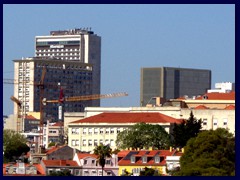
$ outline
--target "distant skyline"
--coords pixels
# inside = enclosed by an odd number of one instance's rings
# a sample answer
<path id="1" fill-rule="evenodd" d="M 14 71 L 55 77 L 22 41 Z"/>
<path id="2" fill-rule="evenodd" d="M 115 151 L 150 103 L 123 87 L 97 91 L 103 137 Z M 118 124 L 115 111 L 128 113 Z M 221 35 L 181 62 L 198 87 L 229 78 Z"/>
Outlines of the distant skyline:
<path id="1" fill-rule="evenodd" d="M 35 36 L 49 35 L 51 30 L 62 30 L 78 28 L 89 28 L 102 38 L 101 75 L 101 94 L 105 94 L 119 92 L 126 92 L 130 95 L 124 97 L 105 99 L 101 99 L 101 106 L 125 107 L 134 106 L 140 106 L 140 69 L 143 67 L 175 67 L 201 69 L 207 69 L 212 71 L 212 89 L 215 83 L 224 82 L 235 82 L 235 4 L 175 4 L 123 4 L 119 5 L 109 4 L 100 4 L 96 5 L 86 4 L 65 4 L 61 5 L 57 4 L 19 4 L 17 5 L 5 4 L 3 6 L 3 78 L 8 78 L 13 79 L 14 73 L 14 65 L 12 60 L 24 57 L 34 57 L 34 44 Z M 13 85 L 3 84 L 3 114 L 8 115 L 13 113 L 13 102 L 9 99 L 13 92 Z"/>

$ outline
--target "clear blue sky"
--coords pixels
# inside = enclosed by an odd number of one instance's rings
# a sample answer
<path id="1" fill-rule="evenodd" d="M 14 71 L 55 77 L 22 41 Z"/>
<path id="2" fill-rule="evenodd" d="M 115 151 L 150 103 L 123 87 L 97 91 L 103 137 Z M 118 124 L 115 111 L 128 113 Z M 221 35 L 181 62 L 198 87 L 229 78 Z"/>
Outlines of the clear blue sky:
<path id="1" fill-rule="evenodd" d="M 225 4 L 221 5 L 216 4 L 186 5 L 182 4 L 174 5 L 159 4 L 149 5 L 85 5 L 81 4 L 77 5 L 70 4 L 58 5 L 55 4 L 51 5 L 30 5 L 21 4 L 17 5 L 3 5 L 3 78 L 9 78 L 13 79 L 14 69 L 12 60 L 24 57 L 30 57 L 34 56 L 34 40 L 35 36 L 44 35 L 49 35 L 50 31 L 55 30 L 63 30 L 76 28 L 91 27 L 94 32 L 102 37 L 101 92 L 103 94 L 119 92 L 126 92 L 130 95 L 125 97 L 106 99 L 101 100 L 101 106 L 127 107 L 130 106 L 139 106 L 140 102 L 140 71 L 141 67 L 178 67 L 187 68 L 208 69 L 212 71 L 212 89 L 217 82 L 235 82 L 235 5 L 229 5 Z M 3 114 L 8 115 L 13 113 L 13 102 L 9 99 L 13 92 L 13 85 L 3 84 Z"/>

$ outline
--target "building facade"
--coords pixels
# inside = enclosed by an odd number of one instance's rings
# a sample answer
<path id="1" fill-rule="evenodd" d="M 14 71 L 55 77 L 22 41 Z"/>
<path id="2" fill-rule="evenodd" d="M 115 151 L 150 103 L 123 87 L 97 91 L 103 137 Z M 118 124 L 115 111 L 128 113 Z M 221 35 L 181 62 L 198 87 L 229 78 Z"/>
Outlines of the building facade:
<path id="1" fill-rule="evenodd" d="M 92 75 L 93 76 L 92 81 L 93 81 L 92 86 L 92 94 L 100 94 L 101 67 L 101 37 L 97 35 L 89 28 L 85 28 L 81 29 L 72 29 L 68 30 L 50 31 L 50 35 L 44 36 L 35 36 L 35 56 L 44 58 L 49 57 L 61 60 L 68 61 L 74 61 L 83 63 L 92 64 L 93 68 Z M 100 106 L 100 100 L 94 100 L 92 106 Z"/>
<path id="2" fill-rule="evenodd" d="M 113 150 L 117 148 L 115 143 L 118 133 L 138 123 L 144 122 L 144 123 L 161 125 L 167 133 L 171 133 L 173 128 L 174 123 L 181 123 L 182 121 L 160 113 L 154 112 L 156 113 L 150 113 L 146 112 L 136 113 L 122 112 L 120 113 L 103 113 L 93 116 L 76 121 L 72 122 L 68 124 L 68 145 L 73 148 L 75 148 L 81 151 L 92 152 L 95 146 L 101 143 L 105 144 L 109 144 Z"/>
<path id="3" fill-rule="evenodd" d="M 80 176 L 118 176 L 118 160 L 117 155 L 114 154 L 113 153 L 111 158 L 106 158 L 105 163 L 105 165 L 103 170 L 102 172 L 102 168 L 97 161 L 98 161 L 97 155 L 93 154 L 85 153 L 76 153 L 73 159 L 73 160 L 77 162 L 79 166 L 81 166 L 82 170 L 80 174 L 82 175 Z"/>
<path id="4" fill-rule="evenodd" d="M 207 90 L 211 88 L 211 70 L 195 69 L 180 68 L 168 67 L 157 67 L 155 68 L 141 68 L 140 92 L 140 100 L 141 106 L 146 106 L 150 100 L 154 97 L 159 97 L 163 98 L 167 100 L 177 98 L 186 95 L 190 96 L 201 95 L 207 92 Z"/>
<path id="5" fill-rule="evenodd" d="M 85 95 L 89 95 L 93 94 L 93 77 L 92 73 L 93 73 L 92 65 L 75 61 L 69 61 L 54 59 L 29 58 L 22 60 L 14 60 L 15 81 L 14 88 L 14 96 L 22 103 L 19 114 L 23 118 L 30 112 L 40 112 L 40 88 L 38 88 L 38 82 L 40 82 L 42 75 L 43 67 L 46 67 L 46 73 L 44 79 L 44 89 L 42 97 L 48 100 L 58 100 L 60 92 L 60 86 L 62 86 L 65 97 L 80 96 Z M 93 101 L 84 101 L 80 102 L 64 102 L 64 110 L 70 112 L 76 112 L 83 111 L 86 106 L 93 106 Z M 48 103 L 43 107 L 44 117 L 44 121 L 51 119 L 57 121 L 58 119 L 58 103 Z M 14 103 L 14 114 L 17 114 L 18 111 L 18 107 L 16 103 Z M 22 124 L 20 129 L 24 130 L 24 125 Z"/>

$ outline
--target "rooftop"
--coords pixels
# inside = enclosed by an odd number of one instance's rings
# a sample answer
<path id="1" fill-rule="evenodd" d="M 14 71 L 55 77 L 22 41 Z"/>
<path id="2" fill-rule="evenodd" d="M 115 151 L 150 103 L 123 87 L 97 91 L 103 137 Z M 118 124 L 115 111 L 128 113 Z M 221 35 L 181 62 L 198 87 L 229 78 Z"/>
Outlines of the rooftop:
<path id="1" fill-rule="evenodd" d="M 181 121 L 180 119 L 176 119 L 166 115 L 159 113 L 149 113 L 145 112 L 137 113 L 124 113 L 126 112 L 108 113 L 105 112 L 100 114 L 86 118 L 72 122 L 73 123 L 142 123 L 140 122 L 149 123 L 181 123 Z"/>

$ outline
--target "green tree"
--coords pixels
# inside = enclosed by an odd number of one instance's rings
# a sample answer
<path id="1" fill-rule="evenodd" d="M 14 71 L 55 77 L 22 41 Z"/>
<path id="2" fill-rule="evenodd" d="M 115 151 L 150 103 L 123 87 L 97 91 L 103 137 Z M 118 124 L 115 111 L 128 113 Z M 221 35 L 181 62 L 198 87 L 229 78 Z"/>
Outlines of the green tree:
<path id="1" fill-rule="evenodd" d="M 179 124 L 174 123 L 174 126 L 172 135 L 174 140 L 173 141 L 174 146 L 177 147 L 184 147 L 189 139 L 193 137 L 196 137 L 200 131 L 202 127 L 202 123 L 201 119 L 197 120 L 194 116 L 192 112 L 193 111 L 191 111 L 189 119 Z"/>
<path id="2" fill-rule="evenodd" d="M 94 154 L 97 155 L 97 160 L 98 164 L 102 167 L 102 177 L 103 175 L 103 170 L 106 162 L 105 162 L 107 157 L 111 157 L 112 153 L 112 149 L 110 148 L 109 144 L 107 145 L 103 145 L 101 142 L 100 145 L 96 146 L 93 151 L 94 151 Z"/>
<path id="3" fill-rule="evenodd" d="M 13 161 L 17 160 L 21 156 L 29 151 L 30 151 L 30 149 L 26 144 L 27 141 L 25 137 L 22 135 L 12 130 L 4 130 L 3 133 L 3 141 L 4 157 L 4 161 L 6 162 Z"/>
<path id="4" fill-rule="evenodd" d="M 73 176 L 71 173 L 71 171 L 67 169 L 65 169 L 61 171 L 57 171 L 49 172 L 51 173 L 47 176 Z"/>
<path id="5" fill-rule="evenodd" d="M 129 148 L 133 148 L 135 149 L 140 148 L 140 149 L 152 147 L 155 149 L 168 149 L 171 144 L 171 138 L 170 136 L 165 130 L 162 126 L 143 123 L 138 123 L 131 127 L 119 133 L 118 133 L 117 137 L 116 142 L 117 147 L 121 149 Z"/>
<path id="6" fill-rule="evenodd" d="M 140 175 L 138 176 L 160 176 L 159 172 L 152 168 L 145 167 L 144 170 L 140 171 Z"/>
<path id="7" fill-rule="evenodd" d="M 214 130 L 203 131 L 199 133 L 197 137 L 190 139 L 185 147 L 185 151 L 183 155 L 180 159 L 180 163 L 181 167 L 179 171 L 174 173 L 174 175 L 181 176 L 231 176 L 235 175 L 235 139 L 233 134 L 229 133 L 227 129 L 219 128 Z"/>

